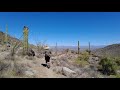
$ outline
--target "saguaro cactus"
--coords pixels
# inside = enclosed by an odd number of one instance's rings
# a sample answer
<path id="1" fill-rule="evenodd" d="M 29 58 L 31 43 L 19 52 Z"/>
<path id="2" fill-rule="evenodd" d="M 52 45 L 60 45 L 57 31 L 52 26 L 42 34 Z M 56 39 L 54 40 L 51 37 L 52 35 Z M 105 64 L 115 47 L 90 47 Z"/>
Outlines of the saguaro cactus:
<path id="1" fill-rule="evenodd" d="M 28 32 L 28 27 L 24 26 L 23 35 L 24 35 L 23 40 L 24 38 L 23 43 L 23 51 L 25 55 L 28 51 L 28 34 L 29 30 Z"/>
<path id="2" fill-rule="evenodd" d="M 78 43 L 78 55 L 80 53 L 80 49 L 79 40 Z"/>
<path id="3" fill-rule="evenodd" d="M 90 46 L 90 41 L 89 44 L 89 55 L 91 53 Z"/>
<path id="4" fill-rule="evenodd" d="M 5 40 L 4 41 L 6 45 L 8 42 L 8 26 L 6 24 L 6 31 L 5 36 Z"/>
<path id="5" fill-rule="evenodd" d="M 56 43 L 56 56 L 57 54 L 57 41 Z"/>

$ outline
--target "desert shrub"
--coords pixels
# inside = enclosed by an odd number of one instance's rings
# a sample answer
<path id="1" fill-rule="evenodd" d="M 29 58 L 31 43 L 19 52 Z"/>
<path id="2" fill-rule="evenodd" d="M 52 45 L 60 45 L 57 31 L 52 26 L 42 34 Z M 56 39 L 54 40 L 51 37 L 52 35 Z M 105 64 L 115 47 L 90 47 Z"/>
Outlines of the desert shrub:
<path id="1" fill-rule="evenodd" d="M 14 63 L 14 67 L 13 71 L 15 76 L 23 76 L 25 71 L 26 71 L 25 65 L 23 64 L 21 64 L 16 62 Z"/>
<path id="2" fill-rule="evenodd" d="M 28 60 L 35 60 L 35 57 L 31 56 L 26 56 L 24 57 Z"/>
<path id="3" fill-rule="evenodd" d="M 69 49 L 65 49 L 65 51 L 67 54 L 70 50 Z"/>
<path id="4" fill-rule="evenodd" d="M 116 78 L 120 78 L 120 74 L 116 74 L 115 77 Z"/>
<path id="5" fill-rule="evenodd" d="M 99 57 L 99 56 L 92 53 L 92 55 L 91 53 L 92 57 Z"/>
<path id="6" fill-rule="evenodd" d="M 72 55 L 73 54 L 76 54 L 77 52 L 73 50 L 71 50 Z"/>
<path id="7" fill-rule="evenodd" d="M 112 75 L 116 74 L 116 71 L 118 67 L 115 61 L 111 58 L 105 58 L 101 59 L 101 61 L 99 63 L 100 66 L 101 64 L 101 70 L 103 74 L 105 74 L 109 75 L 114 74 Z"/>
<path id="8" fill-rule="evenodd" d="M 26 69 L 25 65 L 21 63 L 18 63 L 18 59 L 17 61 L 9 60 L 0 60 L 0 78 L 11 78 L 19 76 L 17 77 L 22 76 L 24 75 L 24 72 Z"/>
<path id="9" fill-rule="evenodd" d="M 75 51 L 73 50 L 71 50 L 71 53 L 75 53 Z"/>
<path id="10" fill-rule="evenodd" d="M 23 56 L 24 52 L 23 54 L 23 49 L 19 49 L 16 51 L 16 55 L 21 56 Z"/>
<path id="11" fill-rule="evenodd" d="M 82 61 L 80 60 L 88 61 L 89 57 L 89 56 L 88 52 L 81 52 L 83 53 L 78 56 L 78 60 L 79 60 Z"/>
<path id="12" fill-rule="evenodd" d="M 0 61 L 0 72 L 5 71 L 9 68 L 10 65 L 11 64 L 5 61 Z"/>
<path id="13" fill-rule="evenodd" d="M 10 52 L 10 54 L 6 55 L 5 60 L 13 60 L 11 61 L 15 60 L 14 54 L 13 56 Z"/>
<path id="14" fill-rule="evenodd" d="M 88 52 L 90 55 L 91 52 L 92 51 L 87 49 L 86 52 Z"/>
<path id="15" fill-rule="evenodd" d="M 75 60 L 78 65 L 83 67 L 90 64 L 88 62 L 89 56 L 85 51 L 84 53 L 83 53 L 76 58 L 76 60 Z"/>
<path id="16" fill-rule="evenodd" d="M 116 60 L 116 62 L 119 66 L 120 64 L 120 60 Z"/>
<path id="17" fill-rule="evenodd" d="M 11 70 L 12 72 L 13 65 L 13 61 L 0 61 L 0 78 L 5 78 L 13 76 L 12 75 Z"/>
<path id="18" fill-rule="evenodd" d="M 120 65 L 120 58 L 119 57 L 115 57 L 114 60 L 117 64 L 118 65 Z"/>
<path id="19" fill-rule="evenodd" d="M 120 78 L 120 74 L 115 74 L 117 75 L 110 75 L 110 78 Z"/>
<path id="20" fill-rule="evenodd" d="M 84 67 L 85 66 L 90 64 L 86 61 L 84 61 L 76 60 L 76 62 L 80 67 Z"/>

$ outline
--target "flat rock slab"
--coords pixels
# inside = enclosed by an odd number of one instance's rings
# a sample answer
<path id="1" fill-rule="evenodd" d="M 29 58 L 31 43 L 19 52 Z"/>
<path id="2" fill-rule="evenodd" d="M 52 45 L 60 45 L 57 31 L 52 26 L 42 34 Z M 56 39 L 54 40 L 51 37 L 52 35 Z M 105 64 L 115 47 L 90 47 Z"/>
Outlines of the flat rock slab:
<path id="1" fill-rule="evenodd" d="M 76 74 L 76 72 L 66 67 L 63 67 L 62 69 L 62 73 L 66 76 L 70 77 Z"/>

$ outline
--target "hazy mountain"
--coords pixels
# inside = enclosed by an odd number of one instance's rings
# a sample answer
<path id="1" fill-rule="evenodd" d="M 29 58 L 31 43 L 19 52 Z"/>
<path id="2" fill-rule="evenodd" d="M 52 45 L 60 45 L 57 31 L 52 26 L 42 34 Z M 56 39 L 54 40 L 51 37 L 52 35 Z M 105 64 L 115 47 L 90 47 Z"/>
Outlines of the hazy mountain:
<path id="1" fill-rule="evenodd" d="M 76 46 L 57 46 L 58 51 L 59 50 L 62 49 L 60 50 L 64 49 L 77 50 L 79 48 Z M 101 46 L 91 46 L 91 50 L 98 49 L 99 48 L 106 47 L 103 45 L 99 45 Z M 81 51 L 88 49 L 90 47 L 86 46 L 80 46 L 80 50 L 83 50 Z M 56 47 L 55 46 L 51 46 L 52 49 L 55 49 Z"/>

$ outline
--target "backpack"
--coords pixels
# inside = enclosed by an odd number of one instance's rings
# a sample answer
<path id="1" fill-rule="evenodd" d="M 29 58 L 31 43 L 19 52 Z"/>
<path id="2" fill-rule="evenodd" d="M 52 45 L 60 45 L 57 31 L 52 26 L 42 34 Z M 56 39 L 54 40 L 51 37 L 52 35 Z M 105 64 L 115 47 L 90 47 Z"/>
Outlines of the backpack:
<path id="1" fill-rule="evenodd" d="M 50 57 L 51 57 L 51 51 L 45 51 L 45 56 Z"/>

